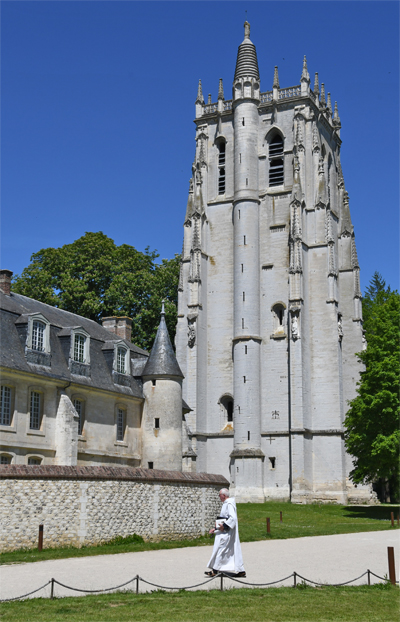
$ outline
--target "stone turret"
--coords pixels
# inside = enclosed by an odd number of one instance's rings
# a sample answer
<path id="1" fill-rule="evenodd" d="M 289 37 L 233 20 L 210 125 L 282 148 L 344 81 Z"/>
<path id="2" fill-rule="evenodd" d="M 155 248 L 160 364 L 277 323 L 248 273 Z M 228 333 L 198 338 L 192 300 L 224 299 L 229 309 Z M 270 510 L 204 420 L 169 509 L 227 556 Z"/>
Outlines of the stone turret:
<path id="1" fill-rule="evenodd" d="M 250 40 L 250 25 L 245 21 L 245 39 L 239 47 L 233 88 L 234 94 L 234 201 L 233 205 L 234 241 L 234 324 L 233 347 L 234 371 L 234 448 L 231 454 L 235 493 L 241 498 L 255 501 L 261 498 L 263 454 L 260 447 L 261 431 L 260 406 L 260 295 L 259 268 L 260 263 L 259 242 L 258 142 L 259 122 L 258 106 L 259 98 L 259 73 L 255 46 Z"/>
<path id="2" fill-rule="evenodd" d="M 149 468 L 182 471 L 182 385 L 183 375 L 177 361 L 171 344 L 165 319 L 164 303 L 162 304 L 161 319 L 154 344 L 142 374 L 145 401 L 142 424 L 142 464 L 144 468 Z"/>

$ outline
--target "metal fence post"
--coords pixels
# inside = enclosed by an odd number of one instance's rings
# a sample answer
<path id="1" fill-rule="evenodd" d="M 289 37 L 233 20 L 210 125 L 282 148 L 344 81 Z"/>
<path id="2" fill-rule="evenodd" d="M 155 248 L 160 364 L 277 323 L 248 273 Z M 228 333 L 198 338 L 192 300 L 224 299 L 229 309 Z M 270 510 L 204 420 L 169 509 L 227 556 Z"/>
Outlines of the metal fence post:
<path id="1" fill-rule="evenodd" d="M 270 531 L 270 518 L 268 517 L 266 518 L 267 528 L 267 532 L 269 535 Z"/>
<path id="2" fill-rule="evenodd" d="M 280 522 L 282 523 L 283 522 L 283 518 L 282 511 L 280 511 Z"/>
<path id="3" fill-rule="evenodd" d="M 394 527 L 394 512 L 391 512 L 391 526 Z"/>
<path id="4" fill-rule="evenodd" d="M 389 575 L 389 579 L 392 585 L 396 584 L 395 566 L 394 551 L 394 547 L 389 547 L 387 548 L 388 552 L 388 563 Z"/>
<path id="5" fill-rule="evenodd" d="M 51 580 L 51 588 L 50 599 L 54 599 L 54 581 L 55 581 L 53 577 Z"/>
<path id="6" fill-rule="evenodd" d="M 223 591 L 223 575 L 221 572 L 220 579 L 220 591 Z"/>
<path id="7" fill-rule="evenodd" d="M 139 592 L 139 575 L 136 575 L 136 594 L 140 593 Z"/>
<path id="8" fill-rule="evenodd" d="M 368 585 L 371 585 L 370 580 L 370 570 L 368 569 L 367 571 L 367 575 Z"/>
<path id="9" fill-rule="evenodd" d="M 38 550 L 39 552 L 42 551 L 43 545 L 43 528 L 44 528 L 43 524 L 41 524 L 39 525 L 38 544 Z"/>
<path id="10" fill-rule="evenodd" d="M 297 573 L 295 572 L 294 571 L 293 576 L 294 583 L 293 587 L 296 587 L 297 583 L 296 578 L 297 580 Z"/>

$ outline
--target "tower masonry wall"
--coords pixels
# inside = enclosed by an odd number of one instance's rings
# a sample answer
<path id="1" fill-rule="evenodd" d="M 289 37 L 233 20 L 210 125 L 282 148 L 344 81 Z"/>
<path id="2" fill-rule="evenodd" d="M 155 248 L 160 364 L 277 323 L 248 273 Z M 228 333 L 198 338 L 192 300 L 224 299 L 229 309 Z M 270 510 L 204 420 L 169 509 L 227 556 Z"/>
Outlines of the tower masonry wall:
<path id="1" fill-rule="evenodd" d="M 203 314 L 206 327 L 193 348 L 186 346 L 185 322 L 194 311 L 181 295 L 177 341 L 180 360 L 194 359 L 191 368 L 187 364 L 183 389 L 190 407 L 199 469 L 215 469 L 228 475 L 239 500 L 261 500 L 265 498 L 290 498 L 300 504 L 318 499 L 340 502 L 355 496 L 348 479 L 352 459 L 345 453 L 343 424 L 348 400 L 353 398 L 360 368 L 355 355 L 363 346 L 358 264 L 353 229 L 340 161 L 340 119 L 310 87 L 306 62 L 300 86 L 283 89 L 275 85 L 272 92 L 260 93 L 255 49 L 247 34 L 240 48 L 231 101 L 196 105 L 196 155 L 193 167 L 193 184 L 203 187 L 204 219 L 202 250 L 209 258 L 202 266 L 198 315 Z M 233 399 L 233 421 L 229 423 L 221 398 Z M 229 439 L 222 435 L 234 432 L 234 449 L 228 454 Z M 367 488 L 359 493 L 358 499 L 371 500 Z M 221 165 L 220 141 L 225 141 L 225 159 Z M 184 278 L 183 291 L 191 289 L 192 283 Z M 206 341 L 207 358 L 203 353 L 200 337 Z M 207 150 L 200 143 L 207 138 Z M 185 253 L 191 252 L 185 240 Z"/>

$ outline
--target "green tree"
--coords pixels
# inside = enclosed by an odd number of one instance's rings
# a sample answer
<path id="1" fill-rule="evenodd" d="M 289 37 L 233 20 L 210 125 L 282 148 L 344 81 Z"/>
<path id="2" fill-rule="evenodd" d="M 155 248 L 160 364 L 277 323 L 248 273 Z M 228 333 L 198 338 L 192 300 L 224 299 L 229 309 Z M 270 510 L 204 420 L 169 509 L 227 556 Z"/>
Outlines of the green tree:
<path id="1" fill-rule="evenodd" d="M 118 246 L 109 238 L 101 232 L 88 232 L 83 236 L 70 244 L 57 248 L 43 249 L 32 255 L 31 262 L 20 275 L 16 275 L 13 281 L 13 291 L 54 306 L 100 322 L 102 317 L 121 315 L 126 315 L 133 319 L 132 341 L 139 346 L 148 349 L 152 346 L 160 319 L 161 301 L 165 299 L 166 320 L 171 337 L 174 336 L 177 317 L 177 294 L 180 259 L 179 254 L 170 260 L 163 259 L 160 265 L 156 263 L 157 253 L 146 248 L 144 253 L 138 251 L 133 247 L 125 244 Z"/>
<path id="2" fill-rule="evenodd" d="M 354 468 L 350 474 L 354 483 L 385 481 L 389 483 L 390 494 L 391 498 L 398 498 L 399 472 L 399 445 L 400 441 L 399 420 L 400 405 L 399 392 L 400 367 L 399 363 L 400 347 L 400 332 L 399 325 L 400 297 L 397 291 L 391 291 L 379 274 L 375 273 L 366 292 L 365 318 L 364 325 L 367 342 L 367 349 L 357 355 L 365 366 L 365 370 L 361 375 L 356 398 L 352 400 L 345 421 L 345 441 L 347 450 L 354 458 Z"/>

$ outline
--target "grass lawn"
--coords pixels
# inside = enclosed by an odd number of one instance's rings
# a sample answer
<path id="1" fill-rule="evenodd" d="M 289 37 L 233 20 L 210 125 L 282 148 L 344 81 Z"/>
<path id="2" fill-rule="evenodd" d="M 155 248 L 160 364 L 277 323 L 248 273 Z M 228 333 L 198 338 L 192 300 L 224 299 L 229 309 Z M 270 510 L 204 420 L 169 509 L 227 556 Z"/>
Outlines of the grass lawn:
<path id="1" fill-rule="evenodd" d="M 395 528 L 398 529 L 397 518 L 400 509 L 398 505 L 362 506 L 314 505 L 300 505 L 282 502 L 270 502 L 262 504 L 238 504 L 238 513 L 241 541 L 245 542 L 269 539 L 278 539 L 322 535 L 393 529 L 391 525 L 390 514 L 393 510 L 395 517 Z M 45 549 L 41 553 L 36 549 L 15 551 L 1 554 L 0 559 L 1 564 L 32 562 L 42 560 L 99 555 L 183 547 L 212 545 L 212 541 L 207 535 L 195 540 L 152 542 L 144 542 L 136 537 L 120 538 L 117 542 L 93 547 Z M 267 536 L 266 527 L 266 516 L 271 520 L 271 533 Z M 279 523 L 281 510 L 283 514 L 283 522 Z M 46 547 L 46 533 L 44 533 L 44 547 Z"/>
<path id="2" fill-rule="evenodd" d="M 2 604 L 1 617 L 4 622 L 179 622 L 216 622 L 226 618 L 230 622 L 326 622 L 384 622 L 397 619 L 400 605 L 399 589 L 386 584 L 338 588 L 325 587 L 250 589 L 245 588 L 226 591 L 222 593 L 217 590 L 170 593 L 160 591 L 144 594 L 120 593 L 108 595 L 64 598 L 54 600 L 38 599 Z"/>

